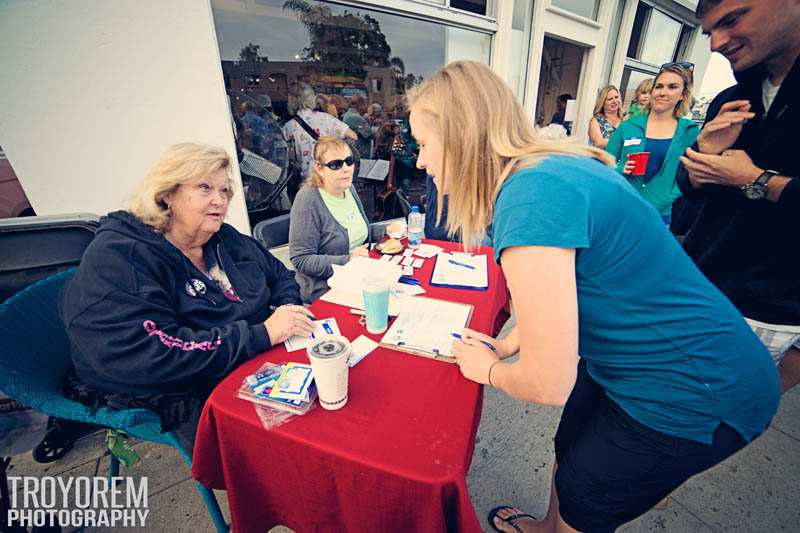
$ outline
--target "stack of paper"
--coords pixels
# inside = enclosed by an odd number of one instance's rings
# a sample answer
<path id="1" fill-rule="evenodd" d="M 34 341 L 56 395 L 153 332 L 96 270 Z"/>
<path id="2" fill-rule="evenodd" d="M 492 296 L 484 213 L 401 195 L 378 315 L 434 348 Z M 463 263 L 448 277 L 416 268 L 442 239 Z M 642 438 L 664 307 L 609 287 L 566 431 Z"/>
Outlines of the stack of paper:
<path id="1" fill-rule="evenodd" d="M 401 268 L 397 265 L 376 259 L 364 257 L 352 257 L 349 262 L 344 265 L 333 265 L 334 274 L 327 281 L 328 285 L 334 289 L 356 291 L 360 294 L 361 287 L 363 286 L 363 280 L 367 277 L 376 276 L 387 280 L 388 283 L 394 283 L 401 277 Z"/>
<path id="2" fill-rule="evenodd" d="M 364 309 L 362 291 L 364 278 L 371 276 L 378 276 L 386 280 L 390 287 L 394 287 L 402 274 L 401 266 L 385 261 L 362 257 L 354 257 L 345 265 L 333 265 L 334 275 L 327 280 L 331 290 L 321 296 L 321 300 L 353 308 Z M 389 314 L 395 317 L 403 306 L 402 299 L 390 293 Z"/>

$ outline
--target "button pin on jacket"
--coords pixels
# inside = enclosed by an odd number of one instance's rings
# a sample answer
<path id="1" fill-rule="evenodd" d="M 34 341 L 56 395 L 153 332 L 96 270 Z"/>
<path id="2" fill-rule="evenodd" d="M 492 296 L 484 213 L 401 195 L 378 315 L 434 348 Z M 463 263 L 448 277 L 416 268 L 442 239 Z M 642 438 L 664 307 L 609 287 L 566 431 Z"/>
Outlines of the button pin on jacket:
<path id="1" fill-rule="evenodd" d="M 193 297 L 201 296 L 205 294 L 207 290 L 205 284 L 200 279 L 193 278 L 186 282 L 185 289 L 188 294 Z"/>

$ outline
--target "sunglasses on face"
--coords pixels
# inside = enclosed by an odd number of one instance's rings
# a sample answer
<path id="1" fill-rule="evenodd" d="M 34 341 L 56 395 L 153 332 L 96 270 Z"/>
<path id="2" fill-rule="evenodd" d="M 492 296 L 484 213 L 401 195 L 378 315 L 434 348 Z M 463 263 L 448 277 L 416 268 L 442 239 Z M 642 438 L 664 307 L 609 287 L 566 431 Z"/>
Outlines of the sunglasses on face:
<path id="1" fill-rule="evenodd" d="M 352 156 L 348 156 L 347 158 L 343 159 L 338 159 L 332 160 L 326 163 L 323 163 L 322 166 L 325 166 L 334 171 L 341 169 L 345 165 L 349 166 L 353 166 L 355 161 Z"/>

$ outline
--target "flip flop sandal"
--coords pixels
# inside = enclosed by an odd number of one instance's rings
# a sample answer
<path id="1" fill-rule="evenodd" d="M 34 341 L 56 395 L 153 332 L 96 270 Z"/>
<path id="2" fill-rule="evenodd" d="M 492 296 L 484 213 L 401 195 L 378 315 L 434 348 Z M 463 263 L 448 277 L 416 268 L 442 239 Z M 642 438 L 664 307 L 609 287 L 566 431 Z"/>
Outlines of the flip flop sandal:
<path id="1" fill-rule="evenodd" d="M 490 511 L 487 517 L 488 522 L 492 529 L 501 533 L 505 533 L 504 531 L 496 527 L 494 522 L 494 518 L 497 518 L 513 527 L 517 532 L 522 533 L 522 530 L 513 521 L 523 518 L 530 518 L 534 520 L 539 520 L 535 517 L 526 513 L 516 513 L 504 518 L 497 516 L 500 511 L 515 508 L 512 506 L 506 505 L 502 505 L 494 508 Z"/>

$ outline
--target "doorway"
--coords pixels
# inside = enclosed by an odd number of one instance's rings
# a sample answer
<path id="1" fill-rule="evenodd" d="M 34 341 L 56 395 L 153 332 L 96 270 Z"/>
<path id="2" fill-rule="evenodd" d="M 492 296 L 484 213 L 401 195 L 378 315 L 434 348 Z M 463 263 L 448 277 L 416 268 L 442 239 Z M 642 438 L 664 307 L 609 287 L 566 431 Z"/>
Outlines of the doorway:
<path id="1" fill-rule="evenodd" d="M 554 119 L 559 120 L 559 112 L 563 113 L 563 103 L 560 108 L 558 101 L 560 95 L 568 95 L 570 99 L 574 99 L 578 92 L 585 48 L 547 36 L 545 35 L 542 58 L 535 117 L 534 118 L 537 127 L 543 127 L 552 123 Z M 566 128 L 570 129 L 571 124 L 567 123 Z"/>

